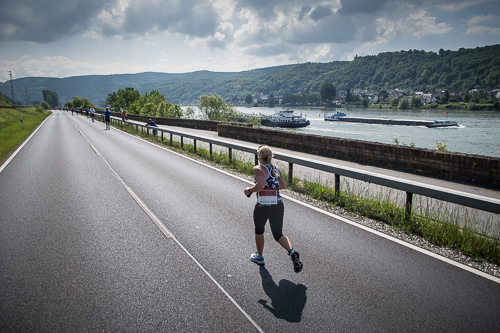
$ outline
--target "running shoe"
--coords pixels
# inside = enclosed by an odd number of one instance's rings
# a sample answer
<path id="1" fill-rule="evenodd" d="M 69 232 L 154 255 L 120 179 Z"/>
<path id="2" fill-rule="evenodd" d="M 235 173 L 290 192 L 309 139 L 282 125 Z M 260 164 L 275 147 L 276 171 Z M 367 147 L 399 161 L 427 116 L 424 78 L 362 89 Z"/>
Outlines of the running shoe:
<path id="1" fill-rule="evenodd" d="M 257 252 L 251 254 L 250 260 L 255 263 L 259 265 L 264 265 L 264 258 L 263 256 L 258 254 L 258 251 L 255 251 Z"/>
<path id="2" fill-rule="evenodd" d="M 303 265 L 299 259 L 299 257 L 300 257 L 298 252 L 294 250 L 293 249 L 290 253 L 290 257 L 293 263 L 294 269 L 295 272 L 298 273 L 302 271 L 303 267 Z"/>

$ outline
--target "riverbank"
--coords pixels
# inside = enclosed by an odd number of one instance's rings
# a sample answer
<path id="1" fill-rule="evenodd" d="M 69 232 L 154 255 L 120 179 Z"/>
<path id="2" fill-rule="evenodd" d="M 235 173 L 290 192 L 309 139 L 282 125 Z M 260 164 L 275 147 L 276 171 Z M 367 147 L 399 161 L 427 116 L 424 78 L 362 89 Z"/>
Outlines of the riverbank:
<path id="1" fill-rule="evenodd" d="M 475 155 L 451 153 L 444 151 L 426 149 L 404 146 L 392 145 L 355 140 L 343 139 L 298 133 L 264 128 L 242 127 L 219 124 L 218 129 L 218 136 L 259 144 L 272 143 L 273 146 L 348 161 L 432 177 L 464 182 L 496 189 L 500 189 L 500 158 Z"/>
<path id="2" fill-rule="evenodd" d="M 324 115 L 325 109 L 309 108 L 296 108 L 295 113 L 304 115 L 310 122 L 310 126 L 290 132 L 317 135 L 342 139 L 357 140 L 393 145 L 409 146 L 434 150 L 446 144 L 448 152 L 479 155 L 494 157 L 500 157 L 500 138 L 497 134 L 500 123 L 500 112 L 480 110 L 476 111 L 462 110 L 450 110 L 444 114 L 442 110 L 430 109 L 406 110 L 392 109 L 350 108 L 346 111 L 347 117 L 379 118 L 432 121 L 437 120 L 448 120 L 457 122 L 458 126 L 443 128 L 428 128 L 424 126 L 397 126 L 377 124 L 367 124 L 324 121 Z M 253 113 L 265 115 L 274 114 L 275 110 L 267 108 L 237 108 L 237 110 L 249 114 Z"/>

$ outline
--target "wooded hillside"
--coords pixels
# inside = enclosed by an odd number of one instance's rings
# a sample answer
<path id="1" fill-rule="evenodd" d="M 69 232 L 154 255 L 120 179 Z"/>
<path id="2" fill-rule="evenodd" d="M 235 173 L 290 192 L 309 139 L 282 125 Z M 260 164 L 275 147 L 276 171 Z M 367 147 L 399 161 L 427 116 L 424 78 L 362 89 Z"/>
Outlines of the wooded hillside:
<path id="1" fill-rule="evenodd" d="M 441 50 L 437 53 L 420 50 L 413 50 L 381 53 L 375 56 L 356 57 L 353 61 L 338 61 L 327 63 L 308 63 L 259 69 L 235 73 L 227 73 L 204 71 L 177 74 L 159 73 L 149 73 L 114 75 L 98 75 L 71 77 L 62 79 L 34 77 L 17 79 L 13 81 L 16 91 L 16 100 L 24 101 L 24 86 L 29 89 L 31 100 L 43 100 L 42 90 L 47 89 L 54 91 L 60 96 L 61 105 L 74 96 L 85 97 L 98 106 L 105 100 L 108 94 L 126 87 L 133 87 L 142 94 L 155 89 L 165 96 L 168 101 L 177 104 L 197 103 L 199 97 L 204 94 L 216 94 L 226 98 L 244 99 L 247 94 L 258 95 L 262 92 L 277 95 L 318 92 L 322 83 L 331 81 L 339 92 L 348 89 L 411 89 L 421 91 L 448 90 L 452 92 L 468 91 L 472 89 L 492 90 L 500 87 L 500 44 L 472 49 L 460 49 L 456 51 Z M 0 90 L 10 97 L 10 82 L 0 83 Z"/>

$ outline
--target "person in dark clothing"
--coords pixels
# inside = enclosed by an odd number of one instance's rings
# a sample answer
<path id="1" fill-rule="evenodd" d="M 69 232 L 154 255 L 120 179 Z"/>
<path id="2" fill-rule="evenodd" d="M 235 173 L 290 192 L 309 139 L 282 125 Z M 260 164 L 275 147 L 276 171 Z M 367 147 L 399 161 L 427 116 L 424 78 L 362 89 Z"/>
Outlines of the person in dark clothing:
<path id="1" fill-rule="evenodd" d="M 109 108 L 106 108 L 106 112 L 105 110 L 104 114 L 106 126 L 106 130 L 110 130 L 110 123 L 111 111 L 110 113 Z"/>
<path id="2" fill-rule="evenodd" d="M 148 119 L 148 123 L 147 121 L 146 126 L 158 127 L 156 123 L 153 121 L 151 120 L 153 119 Z M 153 135 L 156 136 L 157 132 L 157 130 L 153 130 Z"/>

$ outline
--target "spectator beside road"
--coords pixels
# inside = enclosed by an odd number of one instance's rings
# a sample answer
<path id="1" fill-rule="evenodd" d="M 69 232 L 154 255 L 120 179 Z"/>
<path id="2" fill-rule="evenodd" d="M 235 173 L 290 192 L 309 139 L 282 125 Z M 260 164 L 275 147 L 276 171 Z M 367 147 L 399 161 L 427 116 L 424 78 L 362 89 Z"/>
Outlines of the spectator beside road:
<path id="1" fill-rule="evenodd" d="M 156 123 L 153 121 L 151 120 L 153 119 L 148 119 L 148 123 L 147 121 L 146 126 L 158 127 Z M 157 132 L 157 130 L 153 130 L 153 135 L 156 136 Z"/>
<path id="2" fill-rule="evenodd" d="M 128 120 L 127 115 L 127 114 L 122 108 L 120 109 L 121 113 L 122 121 L 124 122 Z"/>

